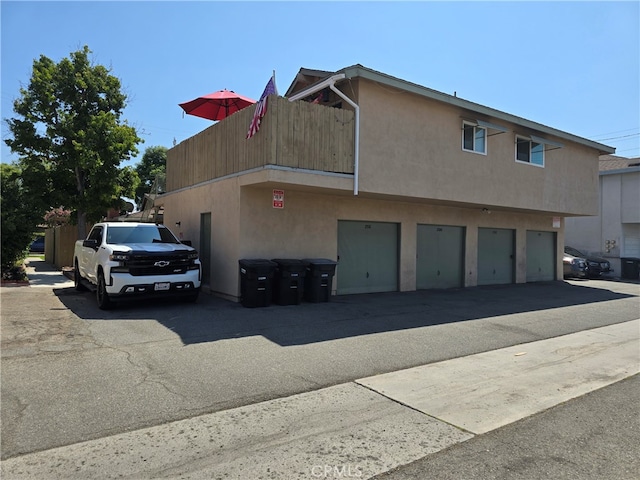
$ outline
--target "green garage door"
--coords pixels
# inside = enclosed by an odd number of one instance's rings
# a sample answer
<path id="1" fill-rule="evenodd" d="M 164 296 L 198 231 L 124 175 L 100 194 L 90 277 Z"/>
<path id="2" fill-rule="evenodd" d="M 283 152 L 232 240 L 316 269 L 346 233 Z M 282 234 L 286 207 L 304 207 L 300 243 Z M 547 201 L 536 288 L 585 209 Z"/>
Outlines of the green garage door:
<path id="1" fill-rule="evenodd" d="M 526 247 L 527 257 L 527 273 L 526 282 L 548 281 L 556 280 L 556 236 L 555 232 L 536 231 L 527 231 L 527 243 Z"/>
<path id="2" fill-rule="evenodd" d="M 349 221 L 338 221 L 338 257 L 337 294 L 347 294 L 398 291 L 398 224 L 392 223 Z"/>
<path id="3" fill-rule="evenodd" d="M 513 283 L 514 273 L 514 242 L 515 234 L 514 230 L 505 229 L 480 228 L 478 231 L 478 285 L 484 285 L 507 284 Z"/>
<path id="4" fill-rule="evenodd" d="M 417 232 L 416 289 L 458 288 L 463 286 L 464 255 L 464 241 L 465 227 L 429 225 L 418 225 Z"/>

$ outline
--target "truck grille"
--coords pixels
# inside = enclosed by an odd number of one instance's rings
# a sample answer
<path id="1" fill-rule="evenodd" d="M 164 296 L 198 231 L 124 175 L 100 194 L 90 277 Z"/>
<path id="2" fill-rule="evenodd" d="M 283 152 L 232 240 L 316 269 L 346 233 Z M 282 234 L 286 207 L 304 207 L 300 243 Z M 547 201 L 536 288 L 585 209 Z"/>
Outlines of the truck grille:
<path id="1" fill-rule="evenodd" d="M 139 254 L 132 254 L 129 261 L 125 264 L 132 276 L 159 275 L 167 275 L 182 274 L 187 271 L 192 262 L 188 257 L 188 253 L 180 252 L 181 253 L 149 255 Z"/>

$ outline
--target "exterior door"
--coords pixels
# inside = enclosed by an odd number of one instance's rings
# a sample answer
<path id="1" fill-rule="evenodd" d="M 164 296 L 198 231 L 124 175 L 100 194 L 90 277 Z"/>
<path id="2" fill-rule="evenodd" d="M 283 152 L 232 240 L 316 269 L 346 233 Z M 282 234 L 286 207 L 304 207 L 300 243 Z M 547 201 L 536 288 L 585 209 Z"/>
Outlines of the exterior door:
<path id="1" fill-rule="evenodd" d="M 417 234 L 416 289 L 451 288 L 463 287 L 464 248 L 465 228 L 456 226 L 418 225 Z"/>
<path id="2" fill-rule="evenodd" d="M 526 282 L 548 281 L 556 280 L 556 236 L 555 232 L 536 231 L 527 231 L 527 243 L 526 247 L 527 257 L 527 271 Z"/>
<path id="3" fill-rule="evenodd" d="M 200 218 L 200 244 L 199 255 L 202 266 L 202 284 L 210 285 L 210 275 L 211 253 L 211 212 L 201 213 Z"/>
<path id="4" fill-rule="evenodd" d="M 515 234 L 514 230 L 506 229 L 480 228 L 478 231 L 478 285 L 511 284 L 514 280 L 514 260 Z"/>
<path id="5" fill-rule="evenodd" d="M 622 232 L 623 236 L 621 248 L 621 257 L 633 257 L 640 258 L 640 224 L 636 223 L 622 223 Z"/>
<path id="6" fill-rule="evenodd" d="M 392 223 L 352 221 L 338 221 L 338 259 L 337 294 L 347 294 L 398 291 L 398 224 Z"/>

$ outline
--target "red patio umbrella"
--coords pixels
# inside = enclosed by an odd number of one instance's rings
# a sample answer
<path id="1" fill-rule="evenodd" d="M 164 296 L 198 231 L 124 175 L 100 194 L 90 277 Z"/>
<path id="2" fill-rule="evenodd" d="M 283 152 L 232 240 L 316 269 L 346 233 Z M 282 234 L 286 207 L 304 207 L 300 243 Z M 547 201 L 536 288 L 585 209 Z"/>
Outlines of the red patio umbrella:
<path id="1" fill-rule="evenodd" d="M 211 120 L 221 120 L 238 111 L 248 106 L 256 103 L 256 101 L 244 96 L 235 93 L 235 92 L 224 89 L 219 91 L 202 96 L 190 101 L 178 104 L 188 114 Z"/>

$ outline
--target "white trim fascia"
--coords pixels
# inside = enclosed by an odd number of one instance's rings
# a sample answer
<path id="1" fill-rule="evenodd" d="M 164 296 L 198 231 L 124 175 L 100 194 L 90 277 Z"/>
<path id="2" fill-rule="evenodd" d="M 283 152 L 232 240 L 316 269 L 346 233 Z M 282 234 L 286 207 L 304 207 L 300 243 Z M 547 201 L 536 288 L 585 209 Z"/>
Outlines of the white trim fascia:
<path id="1" fill-rule="evenodd" d="M 634 167 L 629 167 L 621 169 L 609 170 L 604 170 L 599 172 L 600 177 L 601 176 L 610 175 L 623 174 L 632 173 L 636 173 L 640 172 L 640 166 L 636 166 Z"/>
<path id="2" fill-rule="evenodd" d="M 163 198 L 174 194 L 183 192 L 222 181 L 241 176 L 268 170 L 274 170 L 315 175 L 349 179 L 353 178 L 353 174 L 348 174 L 307 169 L 274 165 L 267 165 L 255 168 L 219 177 L 184 187 L 159 195 L 157 196 Z"/>

